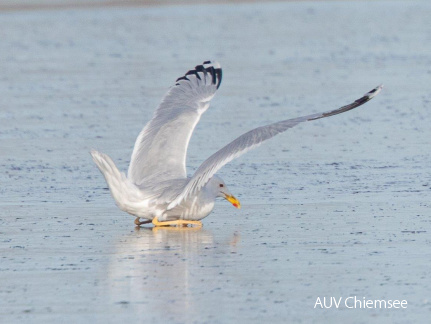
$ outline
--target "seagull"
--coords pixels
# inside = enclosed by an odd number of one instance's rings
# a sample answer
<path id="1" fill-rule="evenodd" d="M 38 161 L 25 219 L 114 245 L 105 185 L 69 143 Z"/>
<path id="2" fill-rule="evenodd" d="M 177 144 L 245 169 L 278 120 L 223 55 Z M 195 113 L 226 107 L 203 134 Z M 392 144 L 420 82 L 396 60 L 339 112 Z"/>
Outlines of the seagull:
<path id="1" fill-rule="evenodd" d="M 381 91 L 382 85 L 373 89 L 360 98 L 349 104 L 334 110 L 281 121 L 253 129 L 240 136 L 216 152 L 204 161 L 191 177 L 187 177 L 186 166 L 187 148 L 194 129 L 203 114 L 209 107 L 210 103 L 221 83 L 222 77 L 222 70 L 219 62 L 205 61 L 176 80 L 162 100 L 151 119 L 137 137 L 132 154 L 127 174 L 120 172 L 109 156 L 95 150 L 91 150 L 93 160 L 103 175 L 109 187 L 112 196 L 120 209 L 136 217 L 135 224 L 139 226 L 143 224 L 152 223 L 156 226 L 202 226 L 201 220 L 211 213 L 218 197 L 224 198 L 237 208 L 241 207 L 240 202 L 229 190 L 221 177 L 216 174 L 224 165 L 273 137 L 301 123 L 320 119 L 340 114 L 358 107 L 369 101 Z"/>

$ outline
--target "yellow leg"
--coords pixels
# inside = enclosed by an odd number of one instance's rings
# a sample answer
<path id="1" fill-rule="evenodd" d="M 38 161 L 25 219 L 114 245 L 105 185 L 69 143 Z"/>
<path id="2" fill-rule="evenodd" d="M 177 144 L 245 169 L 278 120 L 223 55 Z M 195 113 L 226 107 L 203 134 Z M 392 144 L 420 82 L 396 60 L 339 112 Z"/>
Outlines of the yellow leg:
<path id="1" fill-rule="evenodd" d="M 159 232 L 181 232 L 188 231 L 186 232 L 195 231 L 201 231 L 202 229 L 202 227 L 196 227 L 194 226 L 190 227 L 184 226 L 186 227 L 163 226 L 154 226 L 153 228 L 152 226 L 152 231 L 155 235 L 156 234 Z M 138 227 L 136 228 L 140 228 L 142 227 Z"/>
<path id="2" fill-rule="evenodd" d="M 199 221 L 184 220 L 166 221 L 159 222 L 157 219 L 157 217 L 155 217 L 152 221 L 152 222 L 154 225 L 155 226 L 171 226 L 169 225 L 180 226 L 194 225 L 197 227 L 202 227 L 202 223 Z"/>

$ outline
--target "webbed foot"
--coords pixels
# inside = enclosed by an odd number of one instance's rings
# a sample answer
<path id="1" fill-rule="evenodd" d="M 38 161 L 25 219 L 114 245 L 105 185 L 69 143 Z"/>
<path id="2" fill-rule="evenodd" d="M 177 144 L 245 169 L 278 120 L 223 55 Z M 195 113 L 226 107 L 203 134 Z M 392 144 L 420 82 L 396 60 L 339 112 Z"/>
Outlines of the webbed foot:
<path id="1" fill-rule="evenodd" d="M 158 218 L 156 216 L 152 221 L 152 222 L 156 227 L 159 226 L 172 226 L 170 225 L 177 226 L 186 226 L 190 224 L 191 225 L 195 225 L 195 227 L 202 227 L 202 223 L 200 221 L 184 220 L 164 221 L 160 222 L 156 219 Z"/>

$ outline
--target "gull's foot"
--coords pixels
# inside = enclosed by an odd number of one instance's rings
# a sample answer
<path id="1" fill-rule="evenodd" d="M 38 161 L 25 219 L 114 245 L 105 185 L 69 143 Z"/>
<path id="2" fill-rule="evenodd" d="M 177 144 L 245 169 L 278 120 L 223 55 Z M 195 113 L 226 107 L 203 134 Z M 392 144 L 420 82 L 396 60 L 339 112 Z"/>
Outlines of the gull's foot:
<path id="1" fill-rule="evenodd" d="M 150 220 L 140 221 L 140 218 L 136 218 L 134 222 L 135 225 L 139 226 L 145 224 L 147 224 L 153 222 Z"/>
<path id="2" fill-rule="evenodd" d="M 159 226 L 176 226 L 181 227 L 185 226 L 185 227 L 189 225 L 193 225 L 198 228 L 202 227 L 202 223 L 199 221 L 185 220 L 165 221 L 160 222 L 156 219 L 158 218 L 156 216 L 152 221 L 152 222 L 156 227 Z"/>
<path id="3" fill-rule="evenodd" d="M 201 231 L 203 227 L 189 226 L 191 227 L 186 226 L 182 227 L 172 226 L 155 226 L 153 227 L 138 227 L 136 228 L 143 229 L 152 229 L 153 234 L 161 233 L 166 232 L 177 232 L 175 233 L 182 232 L 192 232 Z"/>

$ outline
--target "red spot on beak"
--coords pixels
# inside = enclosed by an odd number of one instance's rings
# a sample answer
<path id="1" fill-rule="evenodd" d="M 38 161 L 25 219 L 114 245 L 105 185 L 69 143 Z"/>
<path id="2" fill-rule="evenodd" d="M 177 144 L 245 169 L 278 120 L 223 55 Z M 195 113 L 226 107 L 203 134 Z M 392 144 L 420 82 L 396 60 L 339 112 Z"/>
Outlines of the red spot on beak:
<path id="1" fill-rule="evenodd" d="M 226 199 L 235 207 L 239 209 L 240 207 L 241 209 L 241 205 L 240 203 L 234 196 L 230 195 L 225 195 L 225 199 Z"/>

